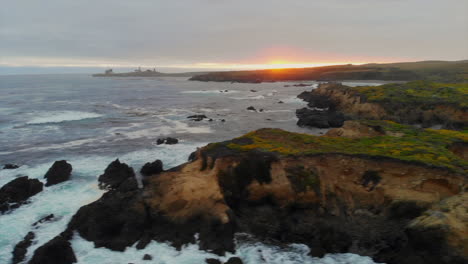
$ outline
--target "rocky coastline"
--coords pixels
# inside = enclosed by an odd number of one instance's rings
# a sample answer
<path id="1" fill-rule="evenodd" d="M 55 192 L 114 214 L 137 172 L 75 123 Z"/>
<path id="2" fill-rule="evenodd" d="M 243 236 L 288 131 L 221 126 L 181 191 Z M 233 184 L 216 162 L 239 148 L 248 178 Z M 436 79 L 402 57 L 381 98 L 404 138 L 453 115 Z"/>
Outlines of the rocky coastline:
<path id="1" fill-rule="evenodd" d="M 235 250 L 235 234 L 239 232 L 251 234 L 261 239 L 278 243 L 303 243 L 310 246 L 312 256 L 322 256 L 326 253 L 350 252 L 372 257 L 375 261 L 389 263 L 464 263 L 467 258 L 466 237 L 467 183 L 466 136 L 463 132 L 426 130 L 384 121 L 347 121 L 343 127 L 330 130 L 324 137 L 293 133 L 277 129 L 262 129 L 229 141 L 210 144 L 191 155 L 191 161 L 167 171 L 161 171 L 159 162 L 152 162 L 157 169 L 143 179 L 143 188 L 138 188 L 133 169 L 117 160 L 112 163 L 99 178 L 100 185 L 108 190 L 100 199 L 81 208 L 72 219 L 63 233 L 37 249 L 31 263 L 74 263 L 74 256 L 68 240 L 76 233 L 98 246 L 120 251 L 135 244 L 138 249 L 143 249 L 152 240 L 169 242 L 178 248 L 198 241 L 200 248 L 221 255 Z M 383 146 L 384 142 L 393 140 L 392 144 L 402 144 L 415 149 L 406 153 L 396 153 L 400 146 Z M 453 145 L 463 146 L 453 153 Z M 440 160 L 436 153 L 448 159 Z M 50 254 L 58 250 L 64 254 Z"/>
<path id="2" fill-rule="evenodd" d="M 447 129 L 463 130 L 468 128 L 468 97 L 466 92 L 468 88 L 467 83 L 453 84 L 436 83 L 424 81 L 416 81 L 403 84 L 387 84 L 379 86 L 371 86 L 351 87 L 336 83 L 323 83 L 311 91 L 301 93 L 298 97 L 308 102 L 308 108 L 299 109 L 296 113 L 299 119 L 298 125 L 302 126 L 323 127 L 340 127 L 344 120 L 359 120 L 363 119 L 374 120 L 390 120 L 404 124 L 419 125 L 423 127 L 440 126 Z"/>

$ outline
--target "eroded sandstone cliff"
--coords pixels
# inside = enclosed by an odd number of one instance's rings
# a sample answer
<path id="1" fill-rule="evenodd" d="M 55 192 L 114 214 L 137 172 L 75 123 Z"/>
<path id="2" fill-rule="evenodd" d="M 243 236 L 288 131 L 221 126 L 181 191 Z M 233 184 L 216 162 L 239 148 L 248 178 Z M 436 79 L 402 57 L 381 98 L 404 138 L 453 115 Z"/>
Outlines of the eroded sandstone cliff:
<path id="1" fill-rule="evenodd" d="M 168 241 L 177 247 L 195 242 L 197 233 L 201 248 L 220 254 L 235 250 L 234 236 L 235 232 L 247 232 L 272 243 L 303 243 L 311 247 L 311 255 L 320 256 L 325 253 L 350 252 L 371 256 L 378 262 L 395 263 L 464 263 L 467 259 L 466 241 L 467 227 L 467 209 L 466 197 L 468 161 L 453 152 L 452 146 L 466 143 L 466 133 L 417 129 L 388 122 L 367 121 L 363 122 L 349 122 L 342 128 L 331 131 L 323 137 L 292 133 L 276 129 L 262 129 L 233 140 L 208 145 L 191 155 L 191 161 L 170 170 L 145 178 L 143 190 L 136 188 L 131 175 L 97 201 L 81 208 L 71 221 L 68 228 L 61 236 L 69 238 L 75 229 L 82 236 L 100 246 L 121 250 L 136 243 L 138 248 L 144 248 L 151 240 Z"/>

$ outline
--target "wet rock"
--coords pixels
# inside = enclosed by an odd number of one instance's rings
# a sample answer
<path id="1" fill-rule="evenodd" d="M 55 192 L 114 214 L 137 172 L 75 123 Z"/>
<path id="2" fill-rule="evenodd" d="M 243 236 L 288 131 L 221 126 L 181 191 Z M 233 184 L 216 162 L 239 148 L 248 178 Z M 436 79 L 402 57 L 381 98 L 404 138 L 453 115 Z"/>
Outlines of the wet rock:
<path id="1" fill-rule="evenodd" d="M 15 169 L 19 168 L 19 166 L 15 164 L 5 164 L 3 168 L 4 169 Z"/>
<path id="2" fill-rule="evenodd" d="M 32 224 L 32 226 L 37 226 L 45 222 L 49 222 L 53 220 L 54 220 L 54 214 L 50 214 L 44 217 Z"/>
<path id="3" fill-rule="evenodd" d="M 188 116 L 187 118 L 192 120 L 193 121 L 201 121 L 206 118 L 208 117 L 205 115 L 190 115 L 192 116 Z"/>
<path id="4" fill-rule="evenodd" d="M 150 163 L 150 162 L 147 163 L 141 168 L 140 173 L 145 176 L 148 176 L 158 174 L 162 172 L 163 170 L 163 164 L 161 160 L 155 160 L 155 161 Z"/>
<path id="5" fill-rule="evenodd" d="M 43 190 L 43 183 L 36 179 L 30 179 L 26 176 L 25 176 L 14 179 L 5 185 L 0 189 L 0 212 L 3 213 L 7 211 L 18 207 L 27 202 L 27 199 Z"/>
<path id="6" fill-rule="evenodd" d="M 96 247 L 104 247 L 118 251 L 124 251 L 126 247 L 133 245 L 143 236 L 144 231 L 148 229 L 149 221 L 145 207 L 140 201 L 141 197 L 141 191 L 137 188 L 122 188 L 130 182 L 137 182 L 132 178 L 127 178 L 117 189 L 112 189 L 104 194 L 100 199 L 79 209 L 68 225 L 67 232 L 71 233 L 77 231 L 83 238 L 94 242 Z M 133 170 L 124 164 L 117 164 L 126 174 L 129 177 Z"/>
<path id="7" fill-rule="evenodd" d="M 128 179 L 134 180 L 136 183 L 134 170 L 126 164 L 119 161 L 117 158 L 116 160 L 109 164 L 107 168 L 105 169 L 104 174 L 100 175 L 98 179 L 99 183 L 99 187 L 102 189 L 115 189 L 117 188 Z"/>
<path id="8" fill-rule="evenodd" d="M 178 143 L 178 139 L 170 137 L 166 137 L 168 138 L 161 138 L 157 140 L 157 145 L 166 144 L 171 145 L 176 144 Z"/>
<path id="9" fill-rule="evenodd" d="M 243 261 L 238 257 L 233 257 L 229 258 L 227 262 L 224 263 L 226 264 L 243 264 Z"/>
<path id="10" fill-rule="evenodd" d="M 225 122 L 226 120 L 225 119 L 221 119 L 221 122 Z"/>
<path id="11" fill-rule="evenodd" d="M 260 109 L 259 112 L 263 112 L 264 110 L 265 109 Z"/>
<path id="12" fill-rule="evenodd" d="M 12 263 L 15 264 L 22 262 L 26 256 L 27 250 L 31 245 L 35 236 L 34 232 L 29 232 L 24 238 L 23 240 L 16 244 L 12 253 L 13 254 L 13 258 Z"/>
<path id="13" fill-rule="evenodd" d="M 147 254 L 145 254 L 142 259 L 145 260 L 152 260 L 153 258 L 151 255 Z"/>
<path id="14" fill-rule="evenodd" d="M 208 264 L 222 264 L 222 262 L 217 259 L 209 258 L 210 259 L 206 259 L 205 262 Z"/>
<path id="15" fill-rule="evenodd" d="M 278 101 L 279 104 L 283 104 L 285 102 L 281 101 Z"/>
<path id="16" fill-rule="evenodd" d="M 252 111 L 256 111 L 255 107 L 251 106 L 250 106 L 246 108 L 248 109 L 246 110 Z"/>
<path id="17" fill-rule="evenodd" d="M 253 92 L 257 92 L 257 90 L 252 89 L 249 91 Z"/>
<path id="18" fill-rule="evenodd" d="M 72 166 L 64 160 L 60 160 L 62 161 L 56 161 L 52 166 L 47 172 L 44 177 L 45 178 L 47 179 L 45 186 L 49 186 L 53 185 L 69 180 L 72 170 Z"/>
<path id="19" fill-rule="evenodd" d="M 67 264 L 76 263 L 77 260 L 70 243 L 65 237 L 59 235 L 45 244 L 40 247 L 35 251 L 33 256 L 29 263 L 30 264 Z"/>

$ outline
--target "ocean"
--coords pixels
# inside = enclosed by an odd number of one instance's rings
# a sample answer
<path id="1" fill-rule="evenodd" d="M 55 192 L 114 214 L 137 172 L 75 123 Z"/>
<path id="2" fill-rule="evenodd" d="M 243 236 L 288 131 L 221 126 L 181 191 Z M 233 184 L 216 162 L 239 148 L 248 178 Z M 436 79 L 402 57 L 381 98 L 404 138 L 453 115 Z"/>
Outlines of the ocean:
<path id="1" fill-rule="evenodd" d="M 133 167 L 136 172 L 147 162 L 161 159 L 166 170 L 187 161 L 189 154 L 207 143 L 227 140 L 257 129 L 267 127 L 279 128 L 291 131 L 320 135 L 327 130 L 301 128 L 296 125 L 295 110 L 307 104 L 296 97 L 301 92 L 316 87 L 317 83 L 308 81 L 309 87 L 296 87 L 286 82 L 254 84 L 193 82 L 183 78 L 94 78 L 89 75 L 63 75 L 0 75 L 0 164 L 13 163 L 22 166 L 14 170 L 0 170 L 0 187 L 19 176 L 27 176 L 44 181 L 43 176 L 54 161 L 66 159 L 73 167 L 72 178 L 66 182 L 49 187 L 31 198 L 29 203 L 9 213 L 0 216 L 0 263 L 11 262 L 13 247 L 30 231 L 35 231 L 36 237 L 26 256 L 26 262 L 31 258 L 34 250 L 63 231 L 71 218 L 80 207 L 98 199 L 104 192 L 97 187 L 97 180 L 109 163 L 117 158 Z M 200 250 L 196 244 L 186 246 L 180 252 L 166 243 L 153 242 L 141 251 L 132 246 L 123 252 L 116 252 L 103 248 L 95 248 L 92 243 L 75 234 L 71 242 L 79 264 L 153 263 L 158 264 L 201 264 L 207 258 L 218 258 L 226 261 L 231 255 L 220 257 Z M 281 246 L 265 244 L 252 239 L 237 244 L 237 254 L 246 264 L 263 263 L 369 264 L 374 263 L 370 258 L 351 254 L 329 254 L 322 258 L 309 257 L 306 245 L 294 244 Z M 156 139 L 168 136 L 178 138 L 180 143 L 174 145 L 156 145 Z M 32 227 L 32 224 L 48 214 L 55 214 L 55 220 Z M 197 122 L 186 117 L 195 114 L 207 115 L 207 119 Z M 152 254 L 153 261 L 141 261 L 144 254 Z M 364 85 L 357 82 L 350 82 L 346 85 Z M 258 111 L 246 110 L 251 105 Z"/>

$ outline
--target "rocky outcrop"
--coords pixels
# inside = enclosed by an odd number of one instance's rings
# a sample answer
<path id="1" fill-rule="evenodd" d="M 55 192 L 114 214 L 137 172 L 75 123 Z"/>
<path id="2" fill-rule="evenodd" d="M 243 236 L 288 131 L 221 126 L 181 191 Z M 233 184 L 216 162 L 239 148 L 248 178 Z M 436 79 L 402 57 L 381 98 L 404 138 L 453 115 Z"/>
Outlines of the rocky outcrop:
<path id="1" fill-rule="evenodd" d="M 137 182 L 136 182 L 134 170 L 126 164 L 119 161 L 117 158 L 116 160 L 109 164 L 107 168 L 105 169 L 104 174 L 100 175 L 98 179 L 99 183 L 99 187 L 102 189 L 117 189 L 121 187 L 124 188 L 128 188 L 132 189 L 137 187 Z"/>
<path id="2" fill-rule="evenodd" d="M 203 121 L 201 120 L 208 118 L 206 117 L 208 116 L 204 115 L 198 114 L 200 115 L 192 115 L 187 117 L 187 118 L 192 120 L 193 121 Z"/>
<path id="3" fill-rule="evenodd" d="M 39 180 L 35 179 L 30 179 L 26 176 L 25 176 L 14 179 L 5 185 L 0 189 L 0 212 L 3 213 L 12 209 L 18 208 L 18 207 L 27 202 L 28 199 L 43 190 L 43 184 Z"/>
<path id="4" fill-rule="evenodd" d="M 68 240 L 70 238 L 59 235 L 50 241 L 36 249 L 32 258 L 29 262 L 29 264 L 69 264 L 76 263 L 77 260 L 70 243 Z"/>
<path id="5" fill-rule="evenodd" d="M 154 160 L 156 161 L 149 163 L 151 162 L 146 163 L 141 169 L 140 172 L 143 176 L 149 176 L 158 174 L 162 172 L 163 170 L 163 164 L 161 160 Z"/>
<path id="6" fill-rule="evenodd" d="M 60 160 L 62 161 L 56 161 L 46 173 L 44 177 L 47 181 L 45 185 L 45 186 L 49 186 L 53 185 L 69 180 L 72 170 L 72 166 L 64 160 Z"/>
<path id="7" fill-rule="evenodd" d="M 175 138 L 169 137 L 165 138 L 161 138 L 157 140 L 157 145 L 165 144 L 172 145 L 177 144 L 179 140 Z"/>
<path id="8" fill-rule="evenodd" d="M 440 125 L 448 129 L 463 129 L 468 127 L 468 109 L 462 102 L 468 100 L 463 93 L 456 94 L 457 89 L 463 84 L 444 87 L 439 84 L 427 82 L 411 82 L 407 84 L 390 84 L 381 86 L 369 87 L 350 87 L 337 83 L 323 83 L 317 88 L 309 92 L 303 92 L 298 97 L 308 102 L 308 106 L 314 108 L 324 108 L 334 111 L 344 113 L 348 119 L 390 120 L 401 123 L 408 124 L 419 124 L 425 127 Z M 452 94 L 450 97 L 446 94 Z"/>
<path id="9" fill-rule="evenodd" d="M 311 127 L 324 128 L 337 127 L 341 127 L 346 119 L 346 117 L 342 113 L 330 110 L 314 109 L 303 108 L 296 110 L 296 115 L 298 119 L 297 125 L 301 127 Z"/>
<path id="10" fill-rule="evenodd" d="M 35 239 L 35 235 L 33 232 L 29 232 L 24 238 L 23 240 L 16 244 L 12 253 L 13 255 L 12 263 L 15 264 L 22 262 L 26 256 L 27 250 L 31 245 L 33 242 L 34 237 Z"/>
<path id="11" fill-rule="evenodd" d="M 19 166 L 15 164 L 7 163 L 9 164 L 5 164 L 3 167 L 3 169 L 15 169 L 19 168 Z"/>
<path id="12" fill-rule="evenodd" d="M 187 243 L 194 243 L 197 233 L 200 248 L 219 254 L 234 250 L 234 233 L 239 232 L 251 234 L 258 238 L 279 243 L 304 243 L 310 247 L 312 256 L 321 256 L 327 253 L 354 253 L 370 256 L 377 262 L 408 264 L 463 263 L 467 258 L 465 243 L 467 229 L 465 215 L 467 176 L 464 161 L 451 153 L 449 147 L 463 138 L 462 133 L 451 131 L 449 135 L 437 131 L 421 130 L 386 122 L 369 122 L 367 130 L 363 127 L 366 123 L 355 124 L 347 123 L 341 132 L 322 137 L 291 133 L 276 129 L 262 129 L 229 141 L 211 144 L 197 151 L 187 163 L 149 178 L 143 189 L 131 188 L 114 188 L 107 192 L 99 200 L 81 208 L 71 221 L 65 233 L 76 231 L 84 238 L 98 246 L 122 251 L 134 244 L 141 250 L 152 240 L 166 241 L 178 248 Z M 428 153 L 439 152 L 438 157 L 393 152 L 401 149 L 400 145 L 410 146 L 410 142 L 417 154 L 424 150 Z M 418 141 L 418 138 L 431 138 L 431 141 Z M 446 155 L 447 161 L 438 160 L 442 155 Z"/>

